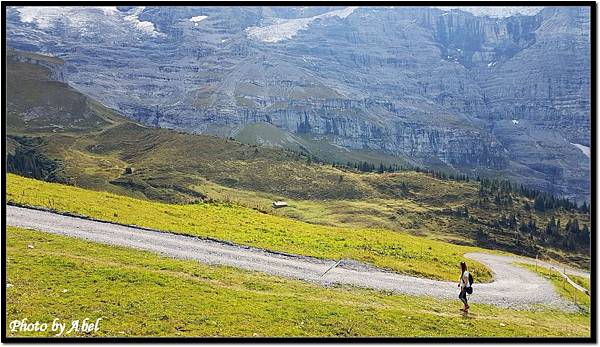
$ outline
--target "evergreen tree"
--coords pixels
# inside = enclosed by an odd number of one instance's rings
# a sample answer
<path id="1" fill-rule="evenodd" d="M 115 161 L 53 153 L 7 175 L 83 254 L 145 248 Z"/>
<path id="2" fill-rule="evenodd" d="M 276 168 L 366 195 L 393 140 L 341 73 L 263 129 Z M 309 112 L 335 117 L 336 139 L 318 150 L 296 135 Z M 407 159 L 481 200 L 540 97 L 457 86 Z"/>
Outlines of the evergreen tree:
<path id="1" fill-rule="evenodd" d="M 557 230 L 557 227 L 556 222 L 554 216 L 552 216 L 552 217 L 549 221 L 546 228 L 546 233 L 549 235 L 555 235 Z"/>
<path id="2" fill-rule="evenodd" d="M 570 234 L 578 235 L 580 232 L 580 231 L 577 219 L 573 219 L 569 224 L 569 228 L 568 230 Z"/>
<path id="3" fill-rule="evenodd" d="M 540 194 L 539 194 L 535 197 L 534 202 L 534 209 L 540 212 L 544 212 L 546 207 L 545 201 L 542 195 Z"/>
<path id="4" fill-rule="evenodd" d="M 590 240 L 590 231 L 587 225 L 584 225 L 584 226 L 580 234 L 579 240 L 581 244 L 588 245 Z"/>

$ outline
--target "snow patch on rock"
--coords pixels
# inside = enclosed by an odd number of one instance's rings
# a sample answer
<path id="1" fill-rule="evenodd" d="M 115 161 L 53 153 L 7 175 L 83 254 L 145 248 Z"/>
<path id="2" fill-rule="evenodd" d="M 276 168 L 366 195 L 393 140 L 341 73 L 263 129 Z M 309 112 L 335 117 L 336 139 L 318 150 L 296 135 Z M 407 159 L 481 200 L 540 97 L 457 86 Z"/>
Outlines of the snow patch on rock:
<path id="1" fill-rule="evenodd" d="M 83 12 L 76 16 L 73 15 L 73 8 L 67 7 L 62 7 L 33 6 L 29 7 L 21 7 L 16 9 L 19 14 L 21 22 L 34 24 L 36 26 L 41 29 L 48 29 L 53 27 L 58 22 L 64 23 L 70 26 L 80 26 L 86 22 L 87 22 L 90 17 L 94 16 L 94 12 L 97 10 L 100 15 L 107 13 L 112 13 L 106 8 L 88 7 L 86 12 Z"/>
<path id="2" fill-rule="evenodd" d="M 165 34 L 156 30 L 152 22 L 139 20 L 139 16 L 145 7 L 138 7 L 129 12 L 125 13 L 120 11 L 114 6 L 84 6 L 80 7 L 76 6 L 47 6 L 45 7 L 31 6 L 16 8 L 22 23 L 30 23 L 41 29 L 49 29 L 60 23 L 80 32 L 86 32 L 89 25 L 130 25 L 138 31 L 154 37 L 165 36 Z"/>
<path id="3" fill-rule="evenodd" d="M 209 17 L 205 16 L 199 15 L 201 16 L 195 16 L 190 18 L 189 21 L 193 22 L 194 24 L 194 26 L 198 26 L 200 22 Z"/>
<path id="4" fill-rule="evenodd" d="M 443 6 L 437 6 L 436 8 L 446 11 L 459 10 L 470 13 L 476 16 L 485 17 L 485 16 L 493 18 L 504 18 L 518 15 L 529 16 L 533 16 L 540 12 L 544 7 L 534 6 L 510 6 L 506 7 L 492 6 L 455 7 L 451 6 L 447 7 Z"/>
<path id="5" fill-rule="evenodd" d="M 164 34 L 157 31 L 155 28 L 153 23 L 148 21 L 140 21 L 139 16 L 145 8 L 144 6 L 140 6 L 135 9 L 132 14 L 124 17 L 124 20 L 132 24 L 138 30 L 152 36 L 164 36 Z"/>
<path id="6" fill-rule="evenodd" d="M 250 27 L 245 30 L 249 38 L 259 41 L 268 42 L 272 43 L 290 39 L 296 35 L 301 30 L 305 30 L 314 20 L 334 17 L 345 18 L 352 14 L 358 7 L 348 7 L 346 8 L 332 11 L 311 17 L 292 19 L 288 19 L 274 18 L 275 24 L 259 27 L 256 26 Z"/>
<path id="7" fill-rule="evenodd" d="M 190 18 L 190 21 L 195 22 L 199 22 L 207 18 L 207 16 L 203 16 L 201 15 L 199 16 L 195 16 Z"/>
<path id="8" fill-rule="evenodd" d="M 569 143 L 572 145 L 576 147 L 582 151 L 584 155 L 586 155 L 589 159 L 591 154 L 590 147 L 575 143 Z"/>

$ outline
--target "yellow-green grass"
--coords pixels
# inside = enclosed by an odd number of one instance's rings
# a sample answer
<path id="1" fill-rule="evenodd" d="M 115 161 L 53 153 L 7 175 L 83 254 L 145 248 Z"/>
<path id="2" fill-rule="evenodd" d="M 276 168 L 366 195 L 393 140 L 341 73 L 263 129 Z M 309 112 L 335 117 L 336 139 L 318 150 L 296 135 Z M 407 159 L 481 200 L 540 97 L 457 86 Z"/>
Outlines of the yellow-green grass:
<path id="1" fill-rule="evenodd" d="M 590 289 L 590 279 L 579 276 L 573 275 L 569 275 L 569 278 L 573 280 L 576 283 L 584 288 L 589 291 Z"/>
<path id="2" fill-rule="evenodd" d="M 391 199 L 378 195 L 365 199 L 294 199 L 281 195 L 227 187 L 199 177 L 189 188 L 202 192 L 215 201 L 233 203 L 269 213 L 310 223 L 340 227 L 384 229 L 408 232 L 413 235 L 422 236 L 435 240 L 473 246 L 477 246 L 477 241 L 470 234 L 480 226 L 467 218 L 444 214 L 443 210 L 449 208 L 459 210 L 468 205 L 470 216 L 486 221 L 493 220 L 501 215 L 508 216 L 512 209 L 490 211 L 469 205 L 474 198 L 475 183 L 457 182 L 438 180 L 421 173 L 413 172 L 402 172 L 390 174 L 362 174 L 349 172 L 345 174 L 356 176 L 359 180 L 407 182 L 417 188 L 411 197 Z M 569 254 L 555 249 L 546 248 L 547 254 L 573 266 L 578 264 L 569 260 Z M 565 225 L 569 218 L 582 216 L 561 212 L 554 216 Z M 284 200 L 290 205 L 286 208 L 272 209 L 271 203 L 277 200 Z M 546 215 L 531 213 L 530 217 L 543 227 Z M 515 213 L 523 213 L 517 209 L 527 198 L 515 198 Z M 459 191 L 464 191 L 464 201 L 460 201 Z M 440 206 L 436 202 L 440 197 L 445 203 Z"/>
<path id="3" fill-rule="evenodd" d="M 557 311 L 517 311 L 472 303 L 471 313 L 466 317 L 459 312 L 459 302 L 401 295 L 350 287 L 320 287 L 314 284 L 221 266 L 210 266 L 187 260 L 176 260 L 148 252 L 93 243 L 72 238 L 12 227 L 7 227 L 7 280 L 12 286 L 6 289 L 7 336 L 52 336 L 47 332 L 10 332 L 10 321 L 26 318 L 31 322 L 51 322 L 57 317 L 63 323 L 88 318 L 94 321 L 101 317 L 99 330 L 88 335 L 72 333 L 66 336 L 335 336 L 482 336 L 505 337 L 569 336 L 590 337 L 590 314 L 568 313 Z"/>
<path id="4" fill-rule="evenodd" d="M 410 230 L 411 234 L 430 235 L 436 238 L 452 239 L 457 232 L 443 233 L 440 227 L 448 231 L 449 225 L 440 226 L 438 218 L 420 218 L 426 213 L 439 210 L 407 199 L 384 199 L 376 198 L 360 200 L 338 200 L 334 199 L 316 200 L 308 200 L 290 199 L 285 196 L 226 187 L 199 177 L 196 184 L 189 187 L 194 190 L 202 192 L 215 201 L 235 204 L 252 208 L 269 213 L 315 224 L 343 227 L 380 228 L 395 230 Z M 283 200 L 288 203 L 288 207 L 280 209 L 275 209 L 271 207 L 272 201 Z M 462 242 L 469 242 L 464 238 L 458 238 Z"/>
<path id="5" fill-rule="evenodd" d="M 554 285 L 558 293 L 566 299 L 578 304 L 579 306 L 587 308 L 589 311 L 590 301 L 590 296 L 576 289 L 565 280 L 559 272 L 539 266 L 528 264 L 519 263 L 517 264 L 537 273 L 550 280 Z M 572 280 L 589 290 L 589 280 L 582 277 L 569 275 Z"/>
<path id="6" fill-rule="evenodd" d="M 56 211 L 74 213 L 108 221 L 140 226 L 195 236 L 210 237 L 242 244 L 278 251 L 330 259 L 354 259 L 403 273 L 437 279 L 455 280 L 458 265 L 466 252 L 485 251 L 479 248 L 456 245 L 383 229 L 357 229 L 315 225 L 264 213 L 237 205 L 203 203 L 183 205 L 166 204 L 117 195 L 111 193 L 92 191 L 65 185 L 40 181 L 9 174 L 7 178 L 7 203 L 50 208 Z M 484 265 L 470 260 L 471 267 L 478 281 L 485 282 L 491 279 L 491 273 Z"/>
<path id="7" fill-rule="evenodd" d="M 191 189 L 202 192 L 216 201 L 232 202 L 267 212 L 311 223 L 342 227 L 380 228 L 409 232 L 414 235 L 425 236 L 433 239 L 471 245 L 476 245 L 478 241 L 474 237 L 474 231 L 482 226 L 478 223 L 492 224 L 501 217 L 516 215 L 520 221 L 533 219 L 541 229 L 552 216 L 564 226 L 572 218 L 578 219 L 581 224 L 587 224 L 590 218 L 584 214 L 561 210 L 545 213 L 524 210 L 522 205 L 526 202 L 533 206 L 531 199 L 515 196 L 513 206 L 478 206 L 476 202 L 479 188 L 479 182 L 460 182 L 440 180 L 419 172 L 404 172 L 380 174 L 339 171 L 344 180 L 352 180 L 357 190 L 368 197 L 354 198 L 318 198 L 310 199 L 292 198 L 283 193 L 278 194 L 224 186 L 201 177 L 195 177 Z M 569 254 L 556 249 L 546 248 L 547 253 L 570 264 Z M 410 195 L 393 197 L 397 185 L 404 183 L 410 187 Z M 451 215 L 443 212 L 450 209 L 463 211 L 465 207 L 469 209 L 469 216 L 476 220 L 472 222 L 468 217 Z M 270 205 L 273 200 L 284 200 L 289 203 L 289 207 L 277 210 L 272 209 Z M 271 175 L 266 175 L 265 180 L 271 180 Z M 508 236 L 499 233 L 495 237 Z"/>

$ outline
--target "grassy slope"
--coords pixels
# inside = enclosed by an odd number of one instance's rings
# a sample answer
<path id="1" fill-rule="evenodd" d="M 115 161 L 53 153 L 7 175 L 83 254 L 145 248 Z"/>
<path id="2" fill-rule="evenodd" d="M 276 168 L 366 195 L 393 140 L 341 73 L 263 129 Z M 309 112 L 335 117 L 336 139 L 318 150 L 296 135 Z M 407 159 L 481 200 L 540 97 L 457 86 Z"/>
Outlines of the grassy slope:
<path id="1" fill-rule="evenodd" d="M 91 243 L 85 241 L 10 227 L 7 231 L 7 280 L 13 286 L 7 289 L 7 322 L 28 317 L 30 321 L 51 321 L 58 317 L 63 322 L 87 318 L 103 318 L 97 336 L 493 336 L 590 336 L 589 315 L 573 314 L 551 311 L 536 312 L 508 310 L 482 305 L 474 305 L 468 318 L 459 314 L 457 302 L 412 297 L 346 287 L 322 288 L 300 281 L 284 279 L 225 267 L 208 266 L 191 261 L 175 260 L 145 252 Z M 7 326 L 8 336 L 25 336 L 29 333 L 11 333 Z"/>
<path id="2" fill-rule="evenodd" d="M 476 245 L 475 234 L 481 227 L 480 223 L 491 223 L 498 217 L 514 213 L 522 219 L 532 218 L 543 227 L 550 214 L 526 213 L 520 208 L 526 199 L 517 197 L 513 207 L 491 205 L 481 208 L 475 204 L 478 190 L 478 182 L 457 182 L 441 180 L 416 172 L 369 174 L 340 170 L 327 165 L 309 164 L 295 153 L 248 146 L 218 138 L 175 133 L 170 130 L 145 128 L 131 123 L 125 123 L 91 136 L 73 138 L 65 135 L 51 135 L 48 152 L 63 160 L 65 175 L 71 183 L 83 187 L 170 202 L 187 202 L 198 200 L 203 196 L 222 201 L 232 201 L 273 214 L 278 213 L 304 221 L 346 227 L 383 228 L 409 232 L 442 240 Z M 515 242 L 516 231 L 486 229 L 488 235 L 494 242 L 485 246 L 502 248 Z M 448 208 L 458 210 L 467 206 L 475 221 L 443 213 Z M 271 200 L 289 200 L 293 207 L 275 212 L 270 206 Z M 576 216 L 584 225 L 588 217 L 561 211 L 557 215 L 564 226 L 569 218 Z M 403 194 L 399 188 L 402 182 L 410 187 L 410 194 Z M 133 174 L 124 174 L 125 167 L 133 167 Z"/>
<path id="3" fill-rule="evenodd" d="M 106 193 L 86 190 L 65 185 L 44 182 L 9 174 L 7 178 L 7 203 L 46 207 L 58 211 L 75 213 L 100 219 L 196 236 L 211 237 L 272 250 L 331 259 L 352 259 L 366 262 L 405 273 L 438 279 L 455 280 L 457 267 L 464 253 L 483 250 L 478 248 L 455 245 L 413 236 L 403 233 L 386 230 L 330 227 L 310 224 L 267 214 L 241 206 L 221 204 L 202 204 L 173 205 L 142 200 Z M 491 279 L 491 274 L 486 267 L 473 261 L 469 261 L 476 277 L 482 282 Z"/>
<path id="4" fill-rule="evenodd" d="M 573 275 L 569 275 L 569 279 L 570 278 L 576 283 L 589 291 L 591 286 L 590 285 L 590 279 L 578 276 Z"/>
<path id="5" fill-rule="evenodd" d="M 417 166 L 417 163 L 403 157 L 386 154 L 379 151 L 369 150 L 351 150 L 331 144 L 333 139 L 329 136 L 306 134 L 293 134 L 268 123 L 254 123 L 245 125 L 236 132 L 234 138 L 239 141 L 246 144 L 289 149 L 294 151 L 307 153 L 326 162 L 347 163 L 368 162 L 378 166 L 381 162 L 385 165 Z"/>
<path id="6" fill-rule="evenodd" d="M 392 229 L 449 241 L 476 245 L 475 235 L 482 223 L 492 222 L 500 216 L 514 213 L 522 217 L 535 219 L 538 225 L 544 226 L 550 214 L 525 213 L 521 208 L 525 198 L 516 198 L 514 207 L 496 206 L 492 204 L 483 209 L 475 205 L 479 183 L 444 181 L 416 172 L 406 172 L 382 174 L 367 174 L 340 170 L 327 165 L 309 164 L 297 154 L 265 148 L 253 147 L 222 139 L 178 133 L 163 129 L 152 129 L 125 122 L 93 135 L 78 137 L 61 134 L 48 135 L 47 153 L 63 160 L 65 177 L 73 184 L 88 188 L 171 202 L 188 202 L 200 199 L 202 195 L 221 201 L 232 201 L 273 214 L 277 213 L 305 221 L 345 227 L 363 227 Z M 488 237 L 496 242 L 485 246 L 502 248 L 514 243 L 515 231 L 488 229 Z M 466 206 L 476 221 L 442 213 L 447 208 L 460 209 Z M 584 225 L 588 216 L 562 212 L 556 214 L 564 226 L 569 218 L 576 216 Z M 269 207 L 272 200 L 289 200 L 292 208 L 276 211 Z M 407 196 L 398 188 L 403 183 L 411 188 Z M 125 167 L 133 167 L 133 174 L 124 174 Z"/>
<path id="7" fill-rule="evenodd" d="M 9 58 L 7 64 L 7 81 L 6 96 L 9 101 L 7 109 L 7 124 L 12 132 L 43 133 L 67 132 L 77 134 L 102 129 L 110 126 L 111 122 L 100 112 L 95 112 L 97 104 L 66 84 L 52 80 L 48 76 L 48 70 L 43 66 L 15 61 Z"/>

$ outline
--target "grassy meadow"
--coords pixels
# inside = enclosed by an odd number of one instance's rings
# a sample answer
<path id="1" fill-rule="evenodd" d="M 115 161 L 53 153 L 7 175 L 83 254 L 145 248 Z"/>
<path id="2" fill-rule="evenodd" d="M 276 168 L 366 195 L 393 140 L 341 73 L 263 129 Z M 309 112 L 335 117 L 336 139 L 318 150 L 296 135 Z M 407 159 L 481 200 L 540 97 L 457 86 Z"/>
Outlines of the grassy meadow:
<path id="1" fill-rule="evenodd" d="M 325 164 L 309 163 L 304 156 L 288 151 L 257 147 L 219 138 L 178 133 L 167 129 L 152 129 L 131 123 L 115 121 L 113 125 L 104 130 L 85 136 L 69 134 L 48 134 L 40 135 L 45 141 L 37 150 L 60 163 L 60 174 L 66 182 L 79 187 L 167 203 L 191 203 L 204 200 L 236 204 L 265 212 L 315 224 L 349 228 L 388 229 L 448 242 L 504 250 L 534 257 L 535 253 L 585 268 L 589 262 L 589 255 L 581 252 L 568 252 L 534 242 L 514 229 L 499 225 L 498 221 L 514 214 L 520 223 L 532 220 L 542 229 L 552 216 L 564 226 L 570 218 L 578 218 L 580 225 L 589 224 L 589 215 L 562 210 L 542 212 L 523 209 L 524 204 L 534 205 L 532 200 L 513 195 L 513 205 L 509 206 L 489 202 L 482 205 L 478 202 L 479 181 L 461 182 L 435 178 L 427 174 L 411 171 L 388 173 L 365 173 L 333 167 Z M 276 200 L 289 201 L 290 208 L 274 210 L 270 204 Z M 518 242 L 527 243 L 527 247 L 518 247 Z M 468 208 L 468 214 L 460 213 Z"/>
<path id="2" fill-rule="evenodd" d="M 556 311 L 517 311 L 476 304 L 472 304 L 472 313 L 465 317 L 458 311 L 459 301 L 446 301 L 347 287 L 319 287 L 302 281 L 286 279 L 222 266 L 207 266 L 194 261 L 176 260 L 147 252 L 92 243 L 81 240 L 12 227 L 7 228 L 7 280 L 11 285 L 7 290 L 7 322 L 25 317 L 32 321 L 48 322 L 58 317 L 63 322 L 87 318 L 94 320 L 101 318 L 98 333 L 72 333 L 66 336 L 242 336 L 252 337 L 269 336 L 323 336 L 328 337 L 371 336 L 422 337 L 492 336 L 497 337 L 590 336 L 589 314 L 567 313 Z M 13 333 L 8 330 L 7 336 L 49 336 L 49 333 Z"/>
<path id="3" fill-rule="evenodd" d="M 73 213 L 109 221 L 195 236 L 208 237 L 271 250 L 330 259 L 353 259 L 403 273 L 436 279 L 455 280 L 457 267 L 466 252 L 485 251 L 475 247 L 455 245 L 399 232 L 381 229 L 347 228 L 311 224 L 269 214 L 234 204 L 222 204 L 202 203 L 179 205 L 142 200 L 110 193 L 93 191 L 60 184 L 40 181 L 9 174 L 7 178 L 7 203 L 48 208 L 55 211 Z M 491 280 L 491 272 L 484 265 L 470 260 L 470 267 L 480 283 Z"/>

